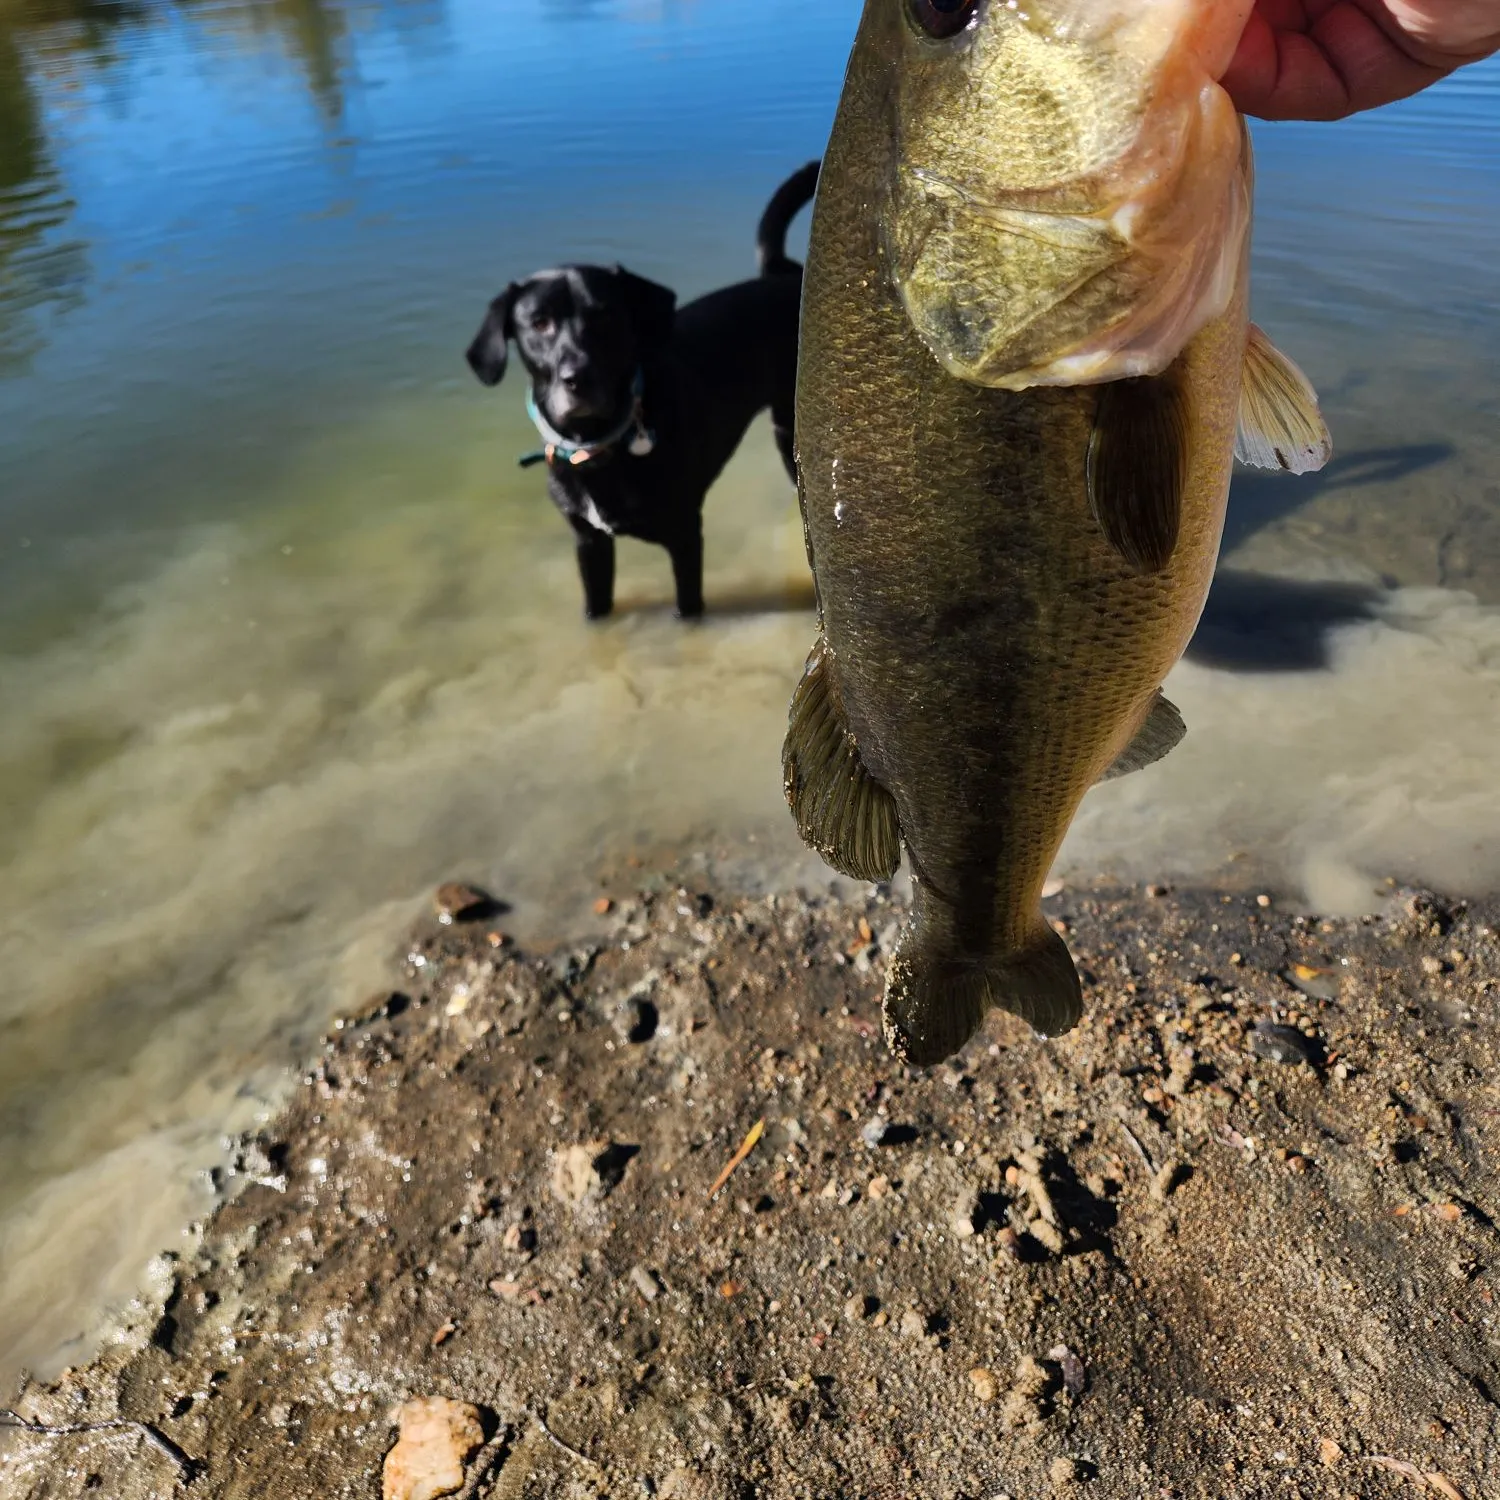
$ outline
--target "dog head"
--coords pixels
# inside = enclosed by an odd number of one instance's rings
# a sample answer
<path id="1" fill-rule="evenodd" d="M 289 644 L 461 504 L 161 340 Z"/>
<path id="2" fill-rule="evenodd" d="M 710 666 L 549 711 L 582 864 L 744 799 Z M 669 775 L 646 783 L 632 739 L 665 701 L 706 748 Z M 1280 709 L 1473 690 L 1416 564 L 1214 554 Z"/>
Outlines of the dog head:
<path id="1" fill-rule="evenodd" d="M 573 440 L 585 443 L 616 425 L 630 410 L 633 380 L 642 363 L 670 337 L 675 310 L 675 292 L 618 267 L 572 266 L 545 271 L 511 284 L 493 300 L 481 328 L 468 349 L 467 360 L 479 380 L 490 387 L 498 383 L 506 370 L 509 343 L 513 341 L 531 382 L 537 408 L 556 431 Z"/>

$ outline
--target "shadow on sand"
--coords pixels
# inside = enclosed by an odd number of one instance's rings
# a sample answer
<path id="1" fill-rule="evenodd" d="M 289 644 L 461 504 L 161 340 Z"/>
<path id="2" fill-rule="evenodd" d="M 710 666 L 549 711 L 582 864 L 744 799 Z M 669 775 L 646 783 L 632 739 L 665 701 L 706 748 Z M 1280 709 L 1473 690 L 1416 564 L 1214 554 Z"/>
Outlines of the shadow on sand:
<path id="1" fill-rule="evenodd" d="M 1329 635 L 1338 626 L 1373 619 L 1384 590 L 1368 584 L 1331 581 L 1303 581 L 1239 570 L 1223 570 L 1216 575 L 1204 613 L 1184 656 L 1200 665 L 1241 672 L 1325 671 L 1331 667 Z"/>

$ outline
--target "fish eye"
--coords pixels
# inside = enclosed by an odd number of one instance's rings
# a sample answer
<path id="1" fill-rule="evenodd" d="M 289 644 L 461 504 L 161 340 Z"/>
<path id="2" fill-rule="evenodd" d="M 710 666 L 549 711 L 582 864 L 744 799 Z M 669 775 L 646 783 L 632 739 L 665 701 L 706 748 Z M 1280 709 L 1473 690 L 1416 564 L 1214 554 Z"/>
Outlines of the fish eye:
<path id="1" fill-rule="evenodd" d="M 953 37 L 970 25 L 979 9 L 979 0 L 906 0 L 908 12 L 916 25 L 924 34 L 935 39 L 945 39 Z"/>

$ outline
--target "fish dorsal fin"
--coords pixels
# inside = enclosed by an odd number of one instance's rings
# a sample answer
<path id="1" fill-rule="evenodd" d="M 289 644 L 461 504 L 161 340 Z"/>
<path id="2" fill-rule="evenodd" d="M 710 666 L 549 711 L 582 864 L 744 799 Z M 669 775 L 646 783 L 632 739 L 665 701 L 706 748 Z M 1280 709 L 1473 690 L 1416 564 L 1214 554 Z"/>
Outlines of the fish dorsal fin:
<path id="1" fill-rule="evenodd" d="M 1160 760 L 1178 744 L 1186 733 L 1186 727 L 1179 710 L 1158 688 L 1146 717 L 1130 742 L 1100 779 L 1106 781 L 1146 767 Z"/>
<path id="2" fill-rule="evenodd" d="M 1169 562 L 1178 540 L 1187 463 L 1188 397 L 1183 383 L 1171 369 L 1161 376 L 1128 378 L 1101 385 L 1087 456 L 1086 472 L 1089 502 L 1095 520 L 1109 543 L 1138 573 L 1159 573 Z"/>
<path id="3" fill-rule="evenodd" d="M 1235 458 L 1252 466 L 1301 474 L 1320 470 L 1332 456 L 1332 442 L 1311 383 L 1295 363 L 1275 347 L 1259 327 L 1251 323 L 1244 359 Z"/>
<path id="4" fill-rule="evenodd" d="M 901 860 L 896 804 L 888 791 L 870 776 L 845 725 L 831 689 L 828 649 L 820 634 L 792 700 L 783 752 L 784 788 L 802 838 L 835 869 L 853 878 L 871 881 L 890 880 Z"/>

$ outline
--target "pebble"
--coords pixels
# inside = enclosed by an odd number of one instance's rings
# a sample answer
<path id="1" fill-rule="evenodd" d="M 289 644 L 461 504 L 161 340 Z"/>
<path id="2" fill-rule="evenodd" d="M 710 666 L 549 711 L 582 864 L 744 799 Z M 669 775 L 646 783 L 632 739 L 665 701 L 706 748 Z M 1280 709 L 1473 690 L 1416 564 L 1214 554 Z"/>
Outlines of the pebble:
<path id="1" fill-rule="evenodd" d="M 862 1321 L 872 1316 L 878 1308 L 878 1301 L 874 1297 L 866 1295 L 857 1295 L 849 1298 L 844 1304 L 844 1316 L 851 1321 Z"/>
<path id="2" fill-rule="evenodd" d="M 891 1184 L 888 1176 L 881 1174 L 872 1177 L 867 1185 L 866 1194 L 872 1200 L 878 1201 L 887 1195 L 891 1189 Z"/>
<path id="3" fill-rule="evenodd" d="M 476 915 L 494 904 L 492 898 L 480 888 L 460 882 L 448 882 L 438 887 L 434 895 L 434 904 L 440 922 L 446 925 Z"/>
<path id="4" fill-rule="evenodd" d="M 1083 1465 L 1076 1460 L 1065 1457 L 1059 1457 L 1053 1461 L 1049 1468 L 1049 1477 L 1054 1486 L 1065 1487 L 1073 1485 L 1083 1480 L 1086 1472 Z"/>
<path id="5" fill-rule="evenodd" d="M 1176 1161 L 1170 1161 L 1157 1170 L 1150 1185 L 1149 1194 L 1152 1201 L 1163 1204 L 1181 1183 L 1185 1175 L 1183 1163 Z"/>
<path id="6" fill-rule="evenodd" d="M 464 1483 L 464 1466 L 471 1454 L 485 1442 L 478 1409 L 470 1404 L 439 1397 L 422 1397 L 406 1401 L 393 1416 L 399 1427 L 399 1440 L 386 1456 L 383 1467 L 382 1500 L 429 1500 L 458 1491 Z"/>
<path id="7" fill-rule="evenodd" d="M 1064 1386 L 1070 1396 L 1076 1398 L 1082 1394 L 1086 1386 L 1086 1368 L 1081 1358 L 1065 1344 L 1058 1344 L 1048 1351 L 1047 1358 L 1057 1363 L 1061 1369 Z"/>
<path id="8" fill-rule="evenodd" d="M 979 1212 L 978 1193 L 970 1187 L 961 1191 L 950 1212 L 950 1226 L 958 1239 L 965 1239 L 973 1236 L 976 1232 L 976 1222 Z"/>
<path id="9" fill-rule="evenodd" d="M 880 1146 L 885 1140 L 890 1130 L 890 1122 L 879 1116 L 873 1116 L 861 1127 L 860 1136 L 865 1145 L 873 1149 Z"/>
<path id="10" fill-rule="evenodd" d="M 1438 976 L 1444 971 L 1445 965 L 1441 959 L 1433 955 L 1428 954 L 1421 957 L 1420 964 L 1423 972 L 1429 976 Z"/>
<path id="11" fill-rule="evenodd" d="M 988 1368 L 977 1367 L 969 1371 L 969 1378 L 976 1397 L 981 1403 L 989 1403 L 997 1398 L 999 1391 L 998 1380 Z"/>
<path id="12" fill-rule="evenodd" d="M 576 1206 L 603 1195 L 614 1182 L 606 1182 L 600 1168 L 612 1153 L 611 1142 L 600 1139 L 563 1148 L 558 1152 L 554 1162 L 551 1184 L 553 1193 L 559 1200 Z"/>
<path id="13" fill-rule="evenodd" d="M 928 1330 L 928 1317 L 916 1308 L 908 1308 L 902 1315 L 899 1325 L 899 1331 L 903 1337 L 915 1339 L 924 1338 Z"/>
<path id="14" fill-rule="evenodd" d="M 1044 883 L 1041 893 L 1041 899 L 1045 900 L 1054 897 L 1062 892 L 1066 886 L 1061 878 L 1050 878 Z"/>
<path id="15" fill-rule="evenodd" d="M 1061 1256 L 1065 1247 L 1064 1237 L 1059 1227 L 1041 1218 L 1027 1223 L 1027 1231 L 1031 1237 L 1055 1255 Z"/>
<path id="16" fill-rule="evenodd" d="M 634 1265 L 628 1274 L 631 1284 L 644 1300 L 650 1303 L 656 1301 L 661 1292 L 661 1285 L 655 1273 L 641 1264 Z"/>
<path id="17" fill-rule="evenodd" d="M 1330 1467 L 1336 1465 L 1344 1456 L 1343 1450 L 1337 1442 L 1328 1438 L 1322 1438 L 1319 1444 L 1319 1456 L 1322 1464 Z"/>
<path id="18" fill-rule="evenodd" d="M 531 1226 L 513 1222 L 505 1231 L 502 1237 L 502 1245 L 507 1251 L 530 1252 L 535 1249 L 537 1241 L 536 1230 Z"/>
<path id="19" fill-rule="evenodd" d="M 1254 1026 L 1249 1037 L 1249 1049 L 1255 1056 L 1280 1064 L 1291 1066 L 1303 1063 L 1316 1068 L 1321 1058 L 1321 1047 L 1297 1028 L 1262 1020 Z"/>
<path id="20" fill-rule="evenodd" d="M 607 915 L 613 908 L 613 902 L 609 897 L 601 896 L 594 901 L 593 906 L 593 910 L 596 915 Z"/>
<path id="21" fill-rule="evenodd" d="M 1020 1261 L 1022 1257 L 1021 1250 L 1020 1238 L 1015 1229 L 1009 1226 L 1004 1226 L 1000 1231 L 998 1237 L 999 1246 L 1003 1254 L 1013 1261 Z"/>
<path id="22" fill-rule="evenodd" d="M 1256 905 L 1261 908 L 1269 908 L 1272 904 L 1272 897 L 1268 894 L 1263 893 L 1256 896 Z"/>

